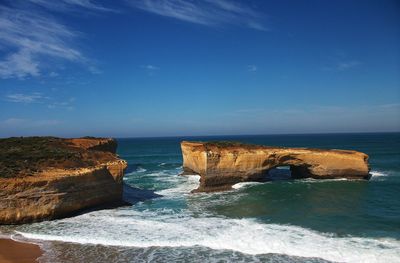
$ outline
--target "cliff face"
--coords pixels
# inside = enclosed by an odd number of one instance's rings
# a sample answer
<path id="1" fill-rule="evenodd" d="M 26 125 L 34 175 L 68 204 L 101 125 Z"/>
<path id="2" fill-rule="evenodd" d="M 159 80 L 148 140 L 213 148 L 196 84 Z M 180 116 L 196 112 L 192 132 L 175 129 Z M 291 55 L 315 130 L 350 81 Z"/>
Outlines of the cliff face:
<path id="1" fill-rule="evenodd" d="M 85 209 L 100 206 L 108 206 L 122 204 L 122 180 L 127 163 L 116 156 L 115 152 L 117 145 L 116 141 L 112 139 L 98 139 L 94 138 L 72 139 L 48 138 L 36 137 L 38 138 L 13 138 L 0 140 L 0 146 L 7 143 L 14 146 L 13 151 L 8 153 L 7 158 L 2 159 L 3 168 L 0 172 L 0 224 L 14 224 L 66 217 Z M 38 158 L 37 153 L 43 154 Z"/>
<path id="2" fill-rule="evenodd" d="M 199 189 L 196 191 L 214 191 L 228 189 L 235 183 L 246 181 L 255 181 L 260 180 L 267 174 L 270 169 L 281 166 L 290 166 L 291 174 L 292 178 L 304 178 L 309 177 L 318 179 L 335 178 L 368 179 L 369 175 L 368 156 L 362 152 L 343 150 L 329 150 L 298 148 L 285 148 L 250 145 L 235 143 L 226 143 L 182 142 L 181 145 L 183 156 L 183 167 L 185 173 L 196 173 L 201 176 Z"/>

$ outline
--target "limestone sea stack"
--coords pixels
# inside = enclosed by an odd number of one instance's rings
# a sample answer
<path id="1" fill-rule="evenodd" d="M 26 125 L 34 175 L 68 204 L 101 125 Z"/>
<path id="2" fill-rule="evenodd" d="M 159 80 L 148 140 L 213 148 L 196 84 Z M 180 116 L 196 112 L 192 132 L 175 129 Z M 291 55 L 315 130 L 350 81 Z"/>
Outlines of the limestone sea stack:
<path id="1" fill-rule="evenodd" d="M 17 224 L 65 217 L 70 216 L 85 209 L 99 207 L 122 205 L 122 180 L 127 163 L 116 156 L 117 143 L 115 139 L 89 137 L 74 139 L 66 139 L 51 137 L 19 137 L 17 138 L 0 139 L 0 224 Z"/>
<path id="2" fill-rule="evenodd" d="M 188 174 L 193 173 L 200 175 L 200 186 L 196 191 L 216 191 L 230 189 L 232 185 L 239 182 L 252 181 L 259 181 L 263 179 L 269 170 L 281 166 L 290 166 L 291 178 L 306 178 L 308 177 L 318 179 L 338 178 L 361 179 L 369 179 L 369 174 L 368 155 L 361 152 L 349 150 L 331 150 L 300 148 L 292 148 L 274 147 L 228 142 L 194 142 L 182 141 L 181 146 L 183 157 L 183 165 L 184 173 Z"/>

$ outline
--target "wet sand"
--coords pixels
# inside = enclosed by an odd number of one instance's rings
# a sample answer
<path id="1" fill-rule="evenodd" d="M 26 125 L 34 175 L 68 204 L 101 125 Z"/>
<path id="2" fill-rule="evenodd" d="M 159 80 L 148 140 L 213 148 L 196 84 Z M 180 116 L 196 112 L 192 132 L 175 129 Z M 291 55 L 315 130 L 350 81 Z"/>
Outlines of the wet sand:
<path id="1" fill-rule="evenodd" d="M 34 263 L 38 261 L 36 261 L 43 253 L 39 246 L 34 244 L 25 243 L 19 242 L 14 241 L 10 239 L 0 239 L 0 263 Z"/>

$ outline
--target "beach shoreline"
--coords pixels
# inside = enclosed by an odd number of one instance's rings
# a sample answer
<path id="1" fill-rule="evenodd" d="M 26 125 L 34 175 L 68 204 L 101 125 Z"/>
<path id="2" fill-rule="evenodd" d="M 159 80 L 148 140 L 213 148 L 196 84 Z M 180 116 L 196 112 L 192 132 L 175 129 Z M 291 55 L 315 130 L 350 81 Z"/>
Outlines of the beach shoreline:
<path id="1" fill-rule="evenodd" d="M 38 258 L 43 255 L 43 250 L 39 246 L 35 244 L 22 242 L 13 240 L 8 238 L 0 237 L 0 263 L 33 263 L 38 262 Z"/>

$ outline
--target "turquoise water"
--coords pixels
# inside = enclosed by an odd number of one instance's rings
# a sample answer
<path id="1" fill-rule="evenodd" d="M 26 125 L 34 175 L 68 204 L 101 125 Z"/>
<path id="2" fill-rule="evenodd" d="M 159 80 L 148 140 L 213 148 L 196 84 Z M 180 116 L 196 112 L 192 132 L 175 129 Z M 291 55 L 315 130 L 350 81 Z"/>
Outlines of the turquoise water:
<path id="1" fill-rule="evenodd" d="M 173 261 L 188 262 L 400 262 L 400 133 L 382 134 L 279 135 L 222 137 L 119 139 L 118 154 L 130 163 L 123 182 L 136 189 L 128 191 L 125 197 L 135 204 L 126 207 L 92 212 L 66 219 L 20 226 L 12 229 L 15 237 L 35 238 L 48 251 L 41 261 L 47 262 L 169 262 Z M 208 194 L 190 194 L 191 190 L 197 188 L 199 176 L 177 176 L 182 170 L 182 160 L 179 143 L 183 140 L 231 140 L 259 144 L 280 146 L 349 149 L 365 152 L 369 155 L 372 177 L 370 181 L 332 180 L 319 181 L 311 179 L 293 180 L 279 179 L 264 183 L 240 183 L 231 191 Z M 290 171 L 278 170 L 277 174 L 286 174 Z"/>

